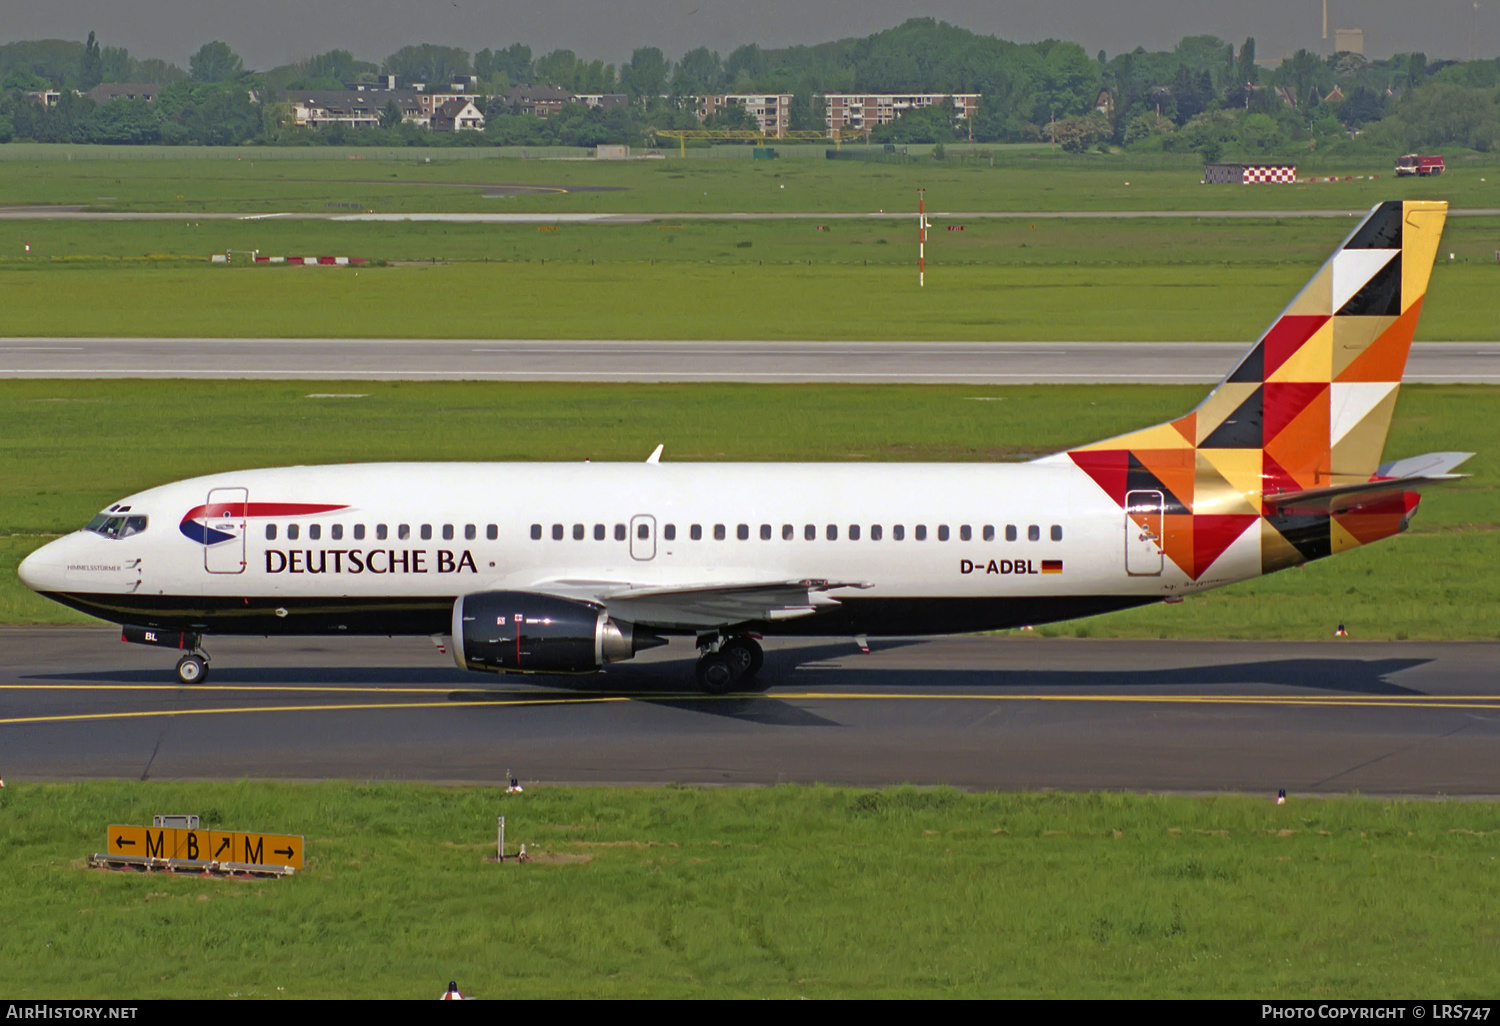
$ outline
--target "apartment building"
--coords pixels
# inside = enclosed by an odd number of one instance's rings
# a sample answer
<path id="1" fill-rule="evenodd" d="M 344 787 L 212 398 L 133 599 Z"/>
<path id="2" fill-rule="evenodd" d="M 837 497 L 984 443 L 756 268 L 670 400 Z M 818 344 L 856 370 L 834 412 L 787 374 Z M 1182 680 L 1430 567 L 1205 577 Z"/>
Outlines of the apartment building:
<path id="1" fill-rule="evenodd" d="M 781 138 L 790 128 L 793 94 L 727 94 L 723 95 L 692 97 L 700 122 L 726 106 L 733 104 L 744 107 L 757 124 L 759 130 L 766 135 Z"/>
<path id="2" fill-rule="evenodd" d="M 949 94 L 853 94 L 835 93 L 826 95 L 825 122 L 830 129 L 846 131 L 860 131 L 873 128 L 893 122 L 908 110 L 926 107 L 943 102 Z M 969 118 L 977 112 L 979 94 L 952 94 L 952 102 L 960 118 Z"/>

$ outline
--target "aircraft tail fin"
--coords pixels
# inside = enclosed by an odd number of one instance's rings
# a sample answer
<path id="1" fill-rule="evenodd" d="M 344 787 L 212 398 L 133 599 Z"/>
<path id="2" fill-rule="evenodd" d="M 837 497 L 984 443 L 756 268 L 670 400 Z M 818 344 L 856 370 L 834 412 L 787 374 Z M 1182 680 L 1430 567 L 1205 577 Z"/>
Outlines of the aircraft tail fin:
<path id="1" fill-rule="evenodd" d="M 1164 516 L 1186 518 L 1177 530 L 1176 555 L 1168 538 L 1167 554 L 1194 579 L 1257 520 L 1261 520 L 1261 551 L 1266 572 L 1395 533 L 1384 525 L 1354 524 L 1352 518 L 1371 511 L 1367 502 L 1341 527 L 1338 516 L 1325 512 L 1312 523 L 1302 514 L 1283 513 L 1274 500 L 1276 495 L 1319 492 L 1367 483 L 1377 474 L 1396 399 L 1447 212 L 1447 202 L 1390 201 L 1373 208 L 1257 342 L 1246 357 L 1193 411 L 1176 420 L 1069 451 L 1066 455 L 1125 509 L 1131 492 L 1163 493 Z"/>

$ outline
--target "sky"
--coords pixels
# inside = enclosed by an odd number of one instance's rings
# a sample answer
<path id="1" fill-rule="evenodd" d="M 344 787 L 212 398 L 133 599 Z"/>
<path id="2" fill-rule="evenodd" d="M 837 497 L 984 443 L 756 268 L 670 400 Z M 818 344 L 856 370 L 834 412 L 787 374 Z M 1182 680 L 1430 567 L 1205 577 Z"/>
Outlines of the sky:
<path id="1" fill-rule="evenodd" d="M 1024 43 L 1051 37 L 1081 42 L 1091 55 L 1101 49 L 1112 55 L 1138 46 L 1166 50 L 1184 35 L 1213 34 L 1237 44 L 1253 35 L 1262 59 L 1322 47 L 1322 0 L 930 0 L 920 5 L 894 0 L 535 0 L 44 0 L 0 0 L 0 42 L 45 38 L 82 39 L 92 29 L 104 45 L 124 45 L 136 58 L 159 57 L 184 65 L 201 43 L 220 38 L 242 56 L 248 68 L 264 70 L 338 47 L 376 63 L 405 44 L 425 42 L 459 46 L 471 52 L 526 42 L 538 55 L 556 48 L 569 48 L 584 58 L 623 63 L 637 46 L 658 45 L 672 59 L 701 44 L 724 54 L 747 41 L 775 48 L 868 35 L 916 16 L 929 16 L 978 32 Z M 1363 28 L 1367 56 L 1418 50 L 1433 58 L 1500 57 L 1500 0 L 1365 0 L 1328 0 L 1330 44 L 1334 27 Z"/>

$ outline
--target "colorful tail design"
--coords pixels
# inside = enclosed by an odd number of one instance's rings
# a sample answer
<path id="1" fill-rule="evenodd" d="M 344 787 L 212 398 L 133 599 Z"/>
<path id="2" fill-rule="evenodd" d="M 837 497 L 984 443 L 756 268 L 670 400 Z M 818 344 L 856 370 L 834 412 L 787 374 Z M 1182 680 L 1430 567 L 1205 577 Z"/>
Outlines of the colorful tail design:
<path id="1" fill-rule="evenodd" d="M 1257 529 L 1263 573 L 1373 541 L 1401 531 L 1418 498 L 1413 494 L 1391 494 L 1318 512 L 1265 501 L 1266 497 L 1370 482 L 1377 469 L 1447 211 L 1446 202 L 1392 201 L 1376 206 L 1290 304 L 1242 362 L 1194 411 L 1177 420 L 1066 453 L 1125 510 L 1131 491 L 1152 496 L 1151 529 L 1161 527 L 1164 554 L 1192 580 L 1198 580 L 1228 547 Z M 1158 490 L 1163 497 L 1160 513 L 1153 507 Z"/>

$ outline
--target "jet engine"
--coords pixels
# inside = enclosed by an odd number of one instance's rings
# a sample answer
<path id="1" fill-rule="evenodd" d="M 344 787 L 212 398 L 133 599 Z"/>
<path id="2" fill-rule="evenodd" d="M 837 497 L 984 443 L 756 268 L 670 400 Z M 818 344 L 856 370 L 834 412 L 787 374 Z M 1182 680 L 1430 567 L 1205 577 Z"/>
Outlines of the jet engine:
<path id="1" fill-rule="evenodd" d="M 637 652 L 667 644 L 665 639 L 640 630 L 630 623 L 612 620 L 601 604 L 527 592 L 495 591 L 459 596 L 453 608 L 452 631 L 455 662 L 462 669 L 501 673 L 590 673 L 606 664 L 632 658 Z"/>

